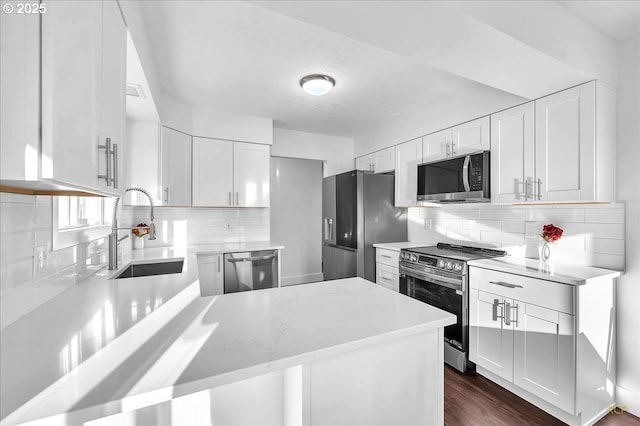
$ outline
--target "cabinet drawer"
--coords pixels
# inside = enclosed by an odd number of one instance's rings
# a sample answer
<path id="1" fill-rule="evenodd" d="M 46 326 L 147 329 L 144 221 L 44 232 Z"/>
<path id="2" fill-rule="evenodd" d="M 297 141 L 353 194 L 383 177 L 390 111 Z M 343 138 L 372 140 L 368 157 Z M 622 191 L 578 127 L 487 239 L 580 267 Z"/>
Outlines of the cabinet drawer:
<path id="1" fill-rule="evenodd" d="M 376 283 L 382 286 L 397 292 L 399 292 L 399 272 L 398 268 L 379 263 L 376 263 Z"/>
<path id="2" fill-rule="evenodd" d="M 395 268 L 399 268 L 399 251 L 377 248 L 376 249 L 376 263 L 380 263 L 391 266 Z"/>
<path id="3" fill-rule="evenodd" d="M 469 288 L 475 289 L 540 306 L 573 315 L 574 311 L 574 293 L 575 287 L 570 285 L 513 274 L 495 271 L 471 266 L 469 270 Z"/>

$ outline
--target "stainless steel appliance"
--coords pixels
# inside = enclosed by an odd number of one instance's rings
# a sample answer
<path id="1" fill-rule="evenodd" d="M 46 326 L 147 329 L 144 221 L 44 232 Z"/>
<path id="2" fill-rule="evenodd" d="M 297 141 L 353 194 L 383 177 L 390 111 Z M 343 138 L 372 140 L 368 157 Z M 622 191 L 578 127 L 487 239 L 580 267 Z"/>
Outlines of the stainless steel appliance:
<path id="1" fill-rule="evenodd" d="M 489 151 L 482 151 L 476 153 L 425 163 L 418 166 L 418 185 L 417 201 L 443 202 L 490 202 L 490 155 Z"/>
<path id="2" fill-rule="evenodd" d="M 407 241 L 407 209 L 394 207 L 394 176 L 360 171 L 352 171 L 323 179 L 323 231 L 324 235 L 323 252 L 323 274 L 325 280 L 358 276 L 375 282 L 375 254 L 374 243 Z"/>
<path id="3" fill-rule="evenodd" d="M 224 254 L 224 294 L 231 293 L 277 287 L 278 285 L 278 250 L 265 250 L 261 251 L 230 253 Z"/>
<path id="4" fill-rule="evenodd" d="M 399 266 L 400 278 L 400 292 L 409 296 L 456 315 L 457 323 L 444 328 L 444 354 L 445 362 L 460 371 L 464 372 L 475 367 L 468 359 L 468 327 L 469 323 L 468 312 L 469 301 L 468 288 L 467 262 L 474 259 L 498 257 L 506 255 L 506 251 L 441 243 L 436 246 L 422 247 L 401 250 Z"/>

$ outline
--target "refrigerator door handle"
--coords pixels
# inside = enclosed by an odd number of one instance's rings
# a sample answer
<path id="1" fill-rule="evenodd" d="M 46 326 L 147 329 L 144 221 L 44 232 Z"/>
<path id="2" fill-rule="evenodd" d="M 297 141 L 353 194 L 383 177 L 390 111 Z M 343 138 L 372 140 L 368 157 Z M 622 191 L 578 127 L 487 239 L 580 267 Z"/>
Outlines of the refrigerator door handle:
<path id="1" fill-rule="evenodd" d="M 325 218 L 325 240 L 328 241 L 333 241 L 333 219 L 331 218 Z"/>

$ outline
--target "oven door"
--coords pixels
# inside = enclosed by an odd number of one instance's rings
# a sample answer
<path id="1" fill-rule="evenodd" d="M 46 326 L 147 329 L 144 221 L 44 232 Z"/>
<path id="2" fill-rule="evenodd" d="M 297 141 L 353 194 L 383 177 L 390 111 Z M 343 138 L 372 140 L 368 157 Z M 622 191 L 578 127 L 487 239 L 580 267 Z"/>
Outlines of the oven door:
<path id="1" fill-rule="evenodd" d="M 444 328 L 445 342 L 462 352 L 467 352 L 468 329 L 468 302 L 466 294 L 466 290 L 463 279 L 458 277 L 451 277 L 420 272 L 414 270 L 401 264 L 400 269 L 400 292 L 406 295 L 443 310 L 456 315 L 457 322 Z"/>

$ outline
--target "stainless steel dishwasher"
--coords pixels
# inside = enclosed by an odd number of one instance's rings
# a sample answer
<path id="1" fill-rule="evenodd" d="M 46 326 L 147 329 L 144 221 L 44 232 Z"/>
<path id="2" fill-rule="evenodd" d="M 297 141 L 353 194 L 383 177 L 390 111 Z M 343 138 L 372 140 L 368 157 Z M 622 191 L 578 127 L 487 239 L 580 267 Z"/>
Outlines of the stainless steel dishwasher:
<path id="1" fill-rule="evenodd" d="M 278 285 L 278 250 L 265 250 L 261 251 L 230 253 L 224 254 L 224 294 L 231 293 L 277 287 Z"/>

